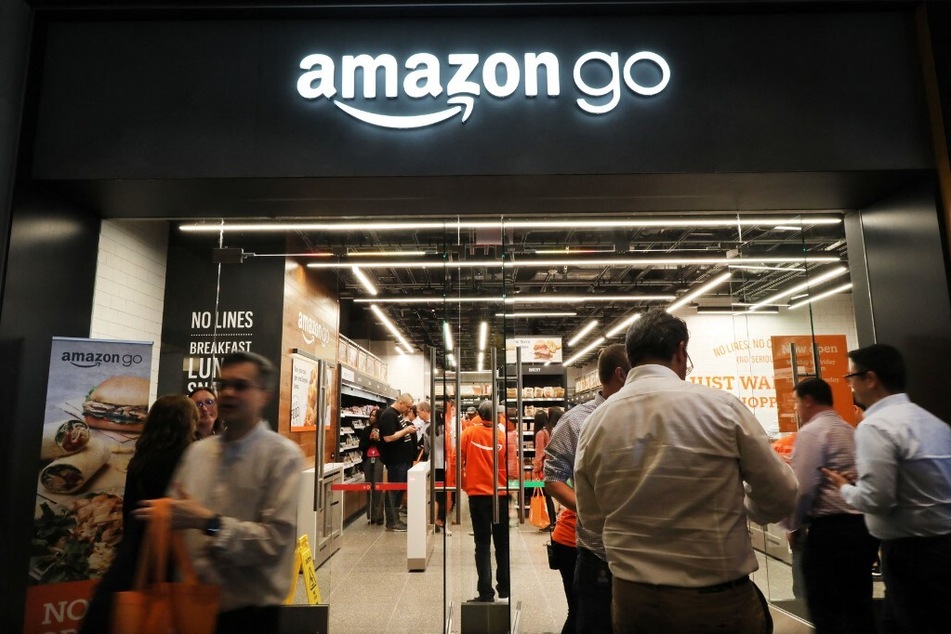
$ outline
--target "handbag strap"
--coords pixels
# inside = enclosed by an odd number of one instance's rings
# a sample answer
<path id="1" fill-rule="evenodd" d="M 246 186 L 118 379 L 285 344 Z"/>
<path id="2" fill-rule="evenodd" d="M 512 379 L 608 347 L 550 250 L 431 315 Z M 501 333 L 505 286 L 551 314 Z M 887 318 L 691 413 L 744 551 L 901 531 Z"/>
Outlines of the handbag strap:
<path id="1" fill-rule="evenodd" d="M 162 498 L 151 501 L 153 511 L 139 555 L 134 588 L 141 591 L 150 583 L 161 583 L 167 580 L 170 554 L 186 583 L 197 584 L 198 580 L 181 531 L 173 530 L 171 523 L 171 498 Z"/>

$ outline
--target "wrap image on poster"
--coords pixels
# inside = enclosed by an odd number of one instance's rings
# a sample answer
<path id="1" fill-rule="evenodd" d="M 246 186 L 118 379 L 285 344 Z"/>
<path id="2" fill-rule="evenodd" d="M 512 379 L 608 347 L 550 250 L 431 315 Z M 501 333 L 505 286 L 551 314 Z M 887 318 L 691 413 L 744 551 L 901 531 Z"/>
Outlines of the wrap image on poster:
<path id="1" fill-rule="evenodd" d="M 149 408 L 152 343 L 53 337 L 41 444 L 37 452 L 36 495 L 24 632 L 76 631 L 97 579 L 107 572 L 122 534 L 122 503 L 127 469 Z"/>

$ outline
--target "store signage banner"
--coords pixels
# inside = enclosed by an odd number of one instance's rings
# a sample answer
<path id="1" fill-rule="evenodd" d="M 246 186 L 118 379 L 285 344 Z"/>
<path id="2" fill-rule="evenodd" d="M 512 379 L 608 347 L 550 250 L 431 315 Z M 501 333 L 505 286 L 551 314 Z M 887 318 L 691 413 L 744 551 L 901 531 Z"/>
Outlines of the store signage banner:
<path id="1" fill-rule="evenodd" d="M 317 424 L 317 412 L 319 381 L 319 368 L 318 363 L 297 354 L 291 356 L 292 368 L 290 410 L 290 425 L 291 431 L 313 431 Z"/>
<path id="2" fill-rule="evenodd" d="M 516 350 L 521 348 L 521 363 L 561 363 L 563 358 L 562 351 L 562 337 L 518 337 L 506 339 L 506 363 L 516 363 Z"/>
<path id="3" fill-rule="evenodd" d="M 38 466 L 35 509 L 24 632 L 32 633 L 77 631 L 97 579 L 109 568 L 122 533 L 122 503 L 127 469 L 149 406 L 152 343 L 65 338 L 53 338 L 42 439 Z"/>
<path id="4" fill-rule="evenodd" d="M 832 390 L 834 406 L 837 413 L 852 425 L 856 424 L 852 401 L 851 389 L 844 377 L 848 372 L 848 345 L 845 335 L 773 336 L 771 340 L 774 371 L 774 377 L 780 432 L 795 432 L 799 427 L 795 410 L 794 389 L 797 380 L 819 376 L 829 384 Z M 792 354 L 795 349 L 795 364 Z"/>

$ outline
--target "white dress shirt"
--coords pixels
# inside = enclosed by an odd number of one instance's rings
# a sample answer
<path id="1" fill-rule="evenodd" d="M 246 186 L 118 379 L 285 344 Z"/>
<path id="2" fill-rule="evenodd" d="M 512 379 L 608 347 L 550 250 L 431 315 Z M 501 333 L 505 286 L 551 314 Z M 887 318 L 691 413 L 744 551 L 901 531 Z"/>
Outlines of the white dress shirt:
<path id="1" fill-rule="evenodd" d="M 729 393 L 683 381 L 668 367 L 653 364 L 634 367 L 622 389 L 593 412 L 580 433 L 575 469 L 575 488 L 579 518 L 588 530 L 601 531 L 610 569 L 616 577 L 634 582 L 683 587 L 701 587 L 733 581 L 758 569 L 746 524 L 747 518 L 759 523 L 775 522 L 793 511 L 798 484 L 792 471 L 771 448 L 762 426 L 741 402 Z"/>

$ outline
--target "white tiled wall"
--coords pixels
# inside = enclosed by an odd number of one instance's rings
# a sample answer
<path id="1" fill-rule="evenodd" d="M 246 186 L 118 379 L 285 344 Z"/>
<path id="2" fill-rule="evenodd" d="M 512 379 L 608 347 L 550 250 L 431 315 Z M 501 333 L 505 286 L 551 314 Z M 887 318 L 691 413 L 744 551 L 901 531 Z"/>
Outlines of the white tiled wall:
<path id="1" fill-rule="evenodd" d="M 161 337 L 166 268 L 168 229 L 166 222 L 103 220 L 101 227 L 96 280 L 90 334 L 90 338 L 148 341 L 154 342 L 152 353 L 152 386 L 157 386 L 159 352 Z M 150 397 L 150 401 L 155 399 L 154 392 Z"/>

